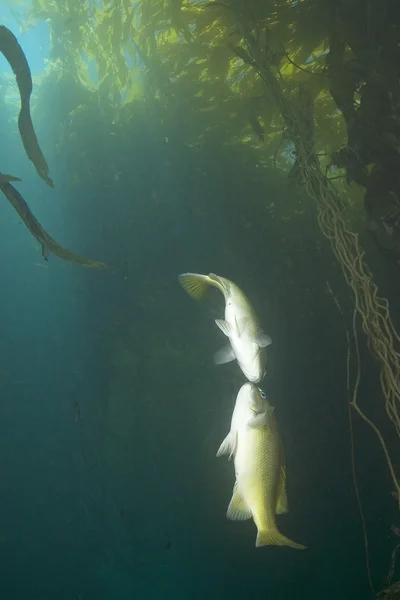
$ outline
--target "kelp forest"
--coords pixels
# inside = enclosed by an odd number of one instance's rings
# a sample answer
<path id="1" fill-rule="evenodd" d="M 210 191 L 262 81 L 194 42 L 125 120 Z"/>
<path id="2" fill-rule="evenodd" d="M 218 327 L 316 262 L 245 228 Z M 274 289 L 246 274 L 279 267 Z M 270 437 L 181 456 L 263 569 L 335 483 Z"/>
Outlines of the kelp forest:
<path id="1" fill-rule="evenodd" d="M 323 461 L 326 470 L 339 445 L 348 473 L 347 487 L 354 506 L 355 558 L 361 565 L 362 594 L 355 588 L 334 597 L 400 599 L 400 309 L 399 296 L 400 262 L 400 8 L 397 0 L 47 0 L 7 0 L 19 25 L 13 30 L 0 26 L 0 50 L 13 72 L 2 74 L 0 84 L 1 124 L 4 150 L 12 137 L 16 149 L 0 167 L 0 191 L 22 222 L 27 237 L 33 236 L 32 254 L 39 248 L 41 261 L 51 268 L 57 257 L 79 272 L 81 282 L 89 272 L 91 280 L 115 273 L 135 280 L 137 271 L 146 270 L 146 260 L 165 239 L 165 257 L 176 243 L 177 271 L 193 268 L 182 262 L 193 235 L 201 237 L 209 255 L 219 254 L 223 265 L 235 265 L 237 254 L 243 258 L 242 274 L 250 263 L 258 265 L 252 279 L 272 278 L 265 289 L 274 296 L 277 307 L 287 297 L 286 312 L 301 323 L 311 322 L 310 307 L 318 313 L 321 348 L 294 333 L 291 341 L 318 357 L 309 376 L 322 381 L 332 359 L 338 363 L 337 401 L 343 419 L 339 428 L 331 423 L 329 459 Z M 165 298 L 177 281 L 174 272 L 157 284 L 151 283 L 152 265 L 147 280 L 132 287 L 129 300 L 114 294 L 113 331 L 104 353 L 110 366 L 105 419 L 123 438 L 126 412 L 115 399 L 125 372 L 138 367 L 132 340 L 116 317 L 128 309 L 134 295 L 153 316 L 161 296 Z M 190 340 L 180 341 L 165 308 L 157 324 L 159 334 L 141 334 L 151 373 L 185 364 L 186 377 L 196 357 Z M 33 77 L 24 48 L 24 34 L 41 23 L 49 27 L 50 47 L 44 71 Z M 70 230 L 53 232 L 42 205 L 37 215 L 37 191 L 46 188 L 45 203 L 57 202 L 57 193 L 68 193 Z M 142 206 L 150 232 L 143 235 L 143 250 L 133 249 L 140 233 L 132 241 L 126 229 Z M 290 422 L 293 430 L 298 416 L 303 438 L 307 438 L 307 401 L 300 393 Z M 128 272 L 118 247 L 122 239 L 136 256 Z M 364 478 L 369 460 L 379 475 L 379 484 Z M 278 389 L 285 366 L 275 366 L 271 387 Z M 106 453 L 110 473 L 123 453 L 121 446 L 114 456 Z M 378 486 L 384 505 L 369 500 L 370 487 Z M 330 412 L 321 396 L 311 410 Z M 35 193 L 22 175 L 28 171 L 36 181 Z M 297 495 L 289 489 L 290 511 L 296 511 Z M 337 347 L 330 352 L 329 335 L 337 335 Z M 219 179 L 210 192 L 206 182 L 214 177 Z M 178 220 L 183 214 L 188 221 L 180 232 Z M 168 342 L 159 341 L 167 327 Z M 311 523 L 313 516 L 309 511 L 303 518 Z M 187 302 L 192 316 L 196 306 Z"/>

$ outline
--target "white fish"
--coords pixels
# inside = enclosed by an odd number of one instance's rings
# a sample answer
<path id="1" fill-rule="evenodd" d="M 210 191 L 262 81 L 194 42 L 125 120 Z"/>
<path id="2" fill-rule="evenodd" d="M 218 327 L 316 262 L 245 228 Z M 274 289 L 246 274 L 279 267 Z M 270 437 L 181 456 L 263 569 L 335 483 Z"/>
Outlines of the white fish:
<path id="1" fill-rule="evenodd" d="M 275 545 L 302 549 L 306 547 L 289 539 L 279 531 L 276 522 L 276 514 L 287 512 L 286 481 L 284 458 L 274 409 L 266 399 L 265 393 L 252 383 L 245 383 L 239 391 L 231 421 L 231 430 L 219 448 L 217 456 L 227 454 L 234 457 L 236 480 L 231 501 L 227 511 L 227 518 L 234 520 L 244 520 L 252 518 L 257 528 L 256 546 Z"/>
<path id="2" fill-rule="evenodd" d="M 215 287 L 223 293 L 225 300 L 225 320 L 215 319 L 216 324 L 229 339 L 229 343 L 218 351 L 214 356 L 214 364 L 228 363 L 236 358 L 241 369 L 248 380 L 255 383 L 260 382 L 264 377 L 266 370 L 266 347 L 272 343 L 271 338 L 262 331 L 256 314 L 248 299 L 236 284 L 227 279 L 211 273 L 207 275 L 186 273 L 179 276 L 179 280 L 183 288 L 194 298 L 198 300 L 202 299 L 205 295 L 209 286 Z"/>

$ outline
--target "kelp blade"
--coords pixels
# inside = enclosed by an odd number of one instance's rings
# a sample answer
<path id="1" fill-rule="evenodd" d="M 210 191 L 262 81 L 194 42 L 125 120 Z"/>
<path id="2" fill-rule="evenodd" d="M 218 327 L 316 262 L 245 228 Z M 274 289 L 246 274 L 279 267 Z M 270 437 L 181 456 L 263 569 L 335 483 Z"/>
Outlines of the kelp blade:
<path id="1" fill-rule="evenodd" d="M 39 145 L 32 121 L 30 111 L 30 99 L 32 91 L 32 79 L 29 65 L 22 49 L 13 33 L 6 27 L 0 24 L 0 50 L 8 61 L 15 75 L 21 99 L 21 106 L 18 121 L 19 130 L 24 147 L 28 157 L 33 163 L 39 175 L 50 187 L 54 187 L 54 183 L 49 176 L 49 169 L 47 163 Z"/>
<path id="2" fill-rule="evenodd" d="M 81 256 L 72 252 L 58 244 L 44 229 L 33 214 L 26 202 L 18 191 L 9 183 L 10 179 L 14 181 L 19 179 L 12 176 L 0 174 L 0 188 L 1 190 L 17 212 L 31 233 L 42 246 L 42 254 L 47 259 L 49 252 L 57 256 L 63 260 L 91 268 L 105 268 L 106 264 L 100 261 L 95 261 Z"/>

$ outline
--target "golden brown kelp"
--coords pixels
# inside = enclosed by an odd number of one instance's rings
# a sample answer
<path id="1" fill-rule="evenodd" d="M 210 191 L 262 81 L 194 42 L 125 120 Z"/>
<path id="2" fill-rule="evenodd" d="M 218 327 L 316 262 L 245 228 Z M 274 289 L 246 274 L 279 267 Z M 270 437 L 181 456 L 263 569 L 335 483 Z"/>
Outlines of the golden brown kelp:
<path id="1" fill-rule="evenodd" d="M 23 51 L 16 38 L 10 30 L 4 26 L 0 26 L 0 50 L 8 61 L 15 75 L 20 94 L 21 102 L 21 106 L 18 120 L 18 124 L 21 137 L 25 150 L 29 158 L 33 163 L 39 175 L 49 186 L 54 187 L 53 181 L 49 176 L 49 169 L 47 163 L 39 145 L 34 129 L 30 112 L 30 99 L 32 91 L 32 80 L 29 66 Z"/>
<path id="2" fill-rule="evenodd" d="M 13 181 L 19 181 L 18 178 L 8 175 L 4 175 L 0 173 L 0 189 L 15 209 L 29 230 L 41 245 L 43 256 L 47 261 L 49 252 L 67 261 L 92 268 L 103 268 L 106 266 L 104 262 L 90 260 L 73 253 L 59 245 L 43 228 L 32 213 L 27 204 L 19 192 L 8 182 Z"/>
<path id="3" fill-rule="evenodd" d="M 297 100 L 282 86 L 266 57 L 270 52 L 265 53 L 259 45 L 256 32 L 238 18 L 238 23 L 241 28 L 246 49 L 254 68 L 264 83 L 266 91 L 272 96 L 280 110 L 286 129 L 285 133 L 294 145 L 295 161 L 290 176 L 303 186 L 309 197 L 315 201 L 318 223 L 323 234 L 329 241 L 334 254 L 338 261 L 345 279 L 353 294 L 354 305 L 353 322 L 353 337 L 356 348 L 358 368 L 356 381 L 352 395 L 349 399 L 350 419 L 352 408 L 370 426 L 378 438 L 384 452 L 396 492 L 400 493 L 400 484 L 383 435 L 373 421 L 364 412 L 358 403 L 358 390 L 360 378 L 360 356 L 358 348 L 357 327 L 357 318 L 360 318 L 371 354 L 380 364 L 380 380 L 387 414 L 394 426 L 398 436 L 400 436 L 400 354 L 396 348 L 400 338 L 391 320 L 388 301 L 378 295 L 378 290 L 371 273 L 364 259 L 364 254 L 359 245 L 357 234 L 350 230 L 346 223 L 342 198 L 334 186 L 322 171 L 315 147 L 313 102 L 312 95 L 303 86 L 299 86 Z M 369 583 L 375 598 L 375 593 L 369 565 L 368 542 L 363 514 L 360 508 L 364 528 L 366 557 Z M 353 454 L 353 434 L 351 429 L 352 452 Z M 357 500 L 361 506 L 357 488 Z"/>
<path id="4" fill-rule="evenodd" d="M 254 68 L 265 85 L 266 91 L 272 96 L 280 110 L 286 126 L 286 134 L 294 143 L 296 159 L 291 172 L 291 177 L 303 185 L 308 195 L 315 201 L 320 229 L 326 238 L 330 241 L 332 249 L 340 265 L 347 283 L 352 290 L 357 314 L 361 317 L 362 327 L 367 336 L 368 344 L 372 354 L 380 362 L 382 391 L 384 395 L 387 415 L 392 422 L 398 435 L 400 436 L 400 382 L 398 376 L 400 369 L 400 354 L 396 351 L 395 344 L 400 338 L 391 321 L 387 300 L 378 296 L 378 291 L 363 257 L 363 253 L 359 246 L 358 236 L 347 227 L 343 215 L 341 198 L 332 184 L 321 171 L 317 153 L 315 149 L 313 103 L 305 88 L 300 86 L 297 100 L 288 97 L 259 46 L 254 32 L 238 18 L 238 24 L 242 31 L 247 53 Z M 400 485 L 389 461 L 393 483 L 398 493 Z M 353 403 L 354 408 L 360 413 L 358 405 Z"/>

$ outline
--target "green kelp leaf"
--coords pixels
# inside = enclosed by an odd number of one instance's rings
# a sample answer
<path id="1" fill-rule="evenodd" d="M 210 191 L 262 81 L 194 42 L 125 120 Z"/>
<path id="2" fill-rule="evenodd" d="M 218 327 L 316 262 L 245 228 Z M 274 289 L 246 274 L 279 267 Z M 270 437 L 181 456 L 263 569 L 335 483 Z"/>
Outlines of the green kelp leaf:
<path id="1" fill-rule="evenodd" d="M 84 87 L 93 91 L 97 88 L 96 87 L 93 81 L 89 72 L 89 66 L 87 62 L 82 59 L 76 64 L 76 73 L 78 80 Z"/>

